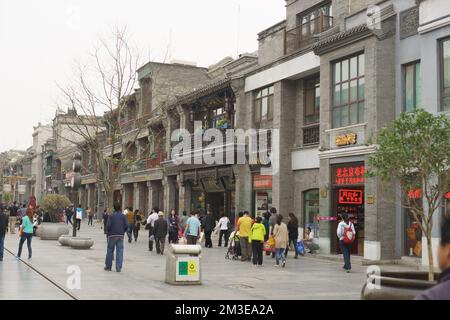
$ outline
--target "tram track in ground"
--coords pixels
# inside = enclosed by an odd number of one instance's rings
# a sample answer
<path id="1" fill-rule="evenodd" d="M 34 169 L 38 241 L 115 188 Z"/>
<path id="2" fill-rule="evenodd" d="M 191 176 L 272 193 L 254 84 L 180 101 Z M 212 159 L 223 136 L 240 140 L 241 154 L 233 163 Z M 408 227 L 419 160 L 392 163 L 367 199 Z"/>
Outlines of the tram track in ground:
<path id="1" fill-rule="evenodd" d="M 73 300 L 78 301 L 76 300 L 81 300 L 80 299 L 68 290 L 56 282 L 27 262 L 19 258 L 18 261 L 19 261 L 34 272 L 38 274 L 40 276 L 45 280 L 69 297 Z M 4 250 L 10 254 L 16 259 L 16 255 L 11 251 L 5 247 Z"/>

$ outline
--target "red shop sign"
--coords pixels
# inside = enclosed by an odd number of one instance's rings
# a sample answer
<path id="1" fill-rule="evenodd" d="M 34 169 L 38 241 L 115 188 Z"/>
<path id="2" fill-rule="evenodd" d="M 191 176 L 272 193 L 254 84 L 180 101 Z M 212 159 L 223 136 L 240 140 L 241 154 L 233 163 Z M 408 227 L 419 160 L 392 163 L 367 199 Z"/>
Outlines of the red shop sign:
<path id="1" fill-rule="evenodd" d="M 335 184 L 340 185 L 347 185 L 364 184 L 365 180 L 364 176 L 365 174 L 365 166 L 363 165 L 359 165 L 361 166 L 339 167 L 335 169 L 335 175 L 334 180 Z"/>
<path id="2" fill-rule="evenodd" d="M 363 191 L 361 190 L 354 190 L 342 189 L 340 190 L 339 191 L 339 204 L 357 204 L 361 205 L 363 202 Z"/>
<path id="3" fill-rule="evenodd" d="M 272 189 L 272 176 L 269 176 L 257 175 L 253 177 L 253 183 L 254 189 Z"/>
<path id="4" fill-rule="evenodd" d="M 415 189 L 413 190 L 409 190 L 408 193 L 408 198 L 411 199 L 418 199 L 422 198 L 422 190 L 420 189 Z"/>

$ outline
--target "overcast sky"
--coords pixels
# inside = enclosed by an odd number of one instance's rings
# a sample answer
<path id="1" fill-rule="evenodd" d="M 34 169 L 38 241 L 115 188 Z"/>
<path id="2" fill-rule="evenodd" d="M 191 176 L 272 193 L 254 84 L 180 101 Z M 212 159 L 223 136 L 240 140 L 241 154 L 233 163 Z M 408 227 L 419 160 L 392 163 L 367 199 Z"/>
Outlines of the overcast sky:
<path id="1" fill-rule="evenodd" d="M 200 66 L 208 66 L 227 56 L 237 57 L 237 53 L 252 52 L 257 50 L 257 33 L 284 19 L 285 9 L 283 0 L 173 0 L 169 1 L 143 0 L 96 0 L 88 1 L 38 0 L 0 0 L 0 152 L 9 149 L 25 149 L 31 146 L 33 126 L 40 122 L 49 123 L 55 112 L 55 100 L 57 96 L 56 82 L 63 83 L 69 78 L 75 61 L 82 61 L 92 48 L 98 38 L 107 36 L 109 31 L 116 25 L 126 25 L 133 40 L 148 59 L 161 61 L 169 49 L 168 59 L 195 61 Z"/>

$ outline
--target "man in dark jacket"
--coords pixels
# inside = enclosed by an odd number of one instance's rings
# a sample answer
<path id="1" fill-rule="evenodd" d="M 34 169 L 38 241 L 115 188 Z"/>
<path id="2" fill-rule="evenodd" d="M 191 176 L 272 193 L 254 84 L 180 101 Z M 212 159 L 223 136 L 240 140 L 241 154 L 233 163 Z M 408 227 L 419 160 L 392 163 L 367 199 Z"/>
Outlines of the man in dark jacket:
<path id="1" fill-rule="evenodd" d="M 426 291 L 419 295 L 416 299 L 419 300 L 450 300 L 450 217 L 443 215 L 441 229 L 441 241 L 440 245 L 438 249 L 438 260 L 439 266 L 442 272 L 439 278 L 438 283 L 436 286 Z"/>
<path id="2" fill-rule="evenodd" d="M 203 227 L 205 234 L 205 247 L 208 248 L 213 248 L 211 236 L 213 231 L 215 227 L 215 221 L 213 213 L 214 212 L 210 209 L 209 209 L 206 216 L 202 221 Z"/>
<path id="3" fill-rule="evenodd" d="M 168 233 L 168 224 L 166 220 L 165 218 L 164 220 L 164 214 L 161 210 L 158 214 L 158 220 L 155 221 L 153 229 L 153 233 L 155 240 L 156 244 L 156 248 L 157 254 L 158 254 L 164 255 L 165 239 Z"/>
<path id="4" fill-rule="evenodd" d="M 4 242 L 7 226 L 8 228 L 8 216 L 2 211 L 4 210 L 0 210 L 0 261 L 3 261 L 4 247 Z"/>
<path id="5" fill-rule="evenodd" d="M 116 203 L 114 206 L 114 213 L 108 218 L 106 227 L 107 237 L 107 252 L 104 271 L 111 271 L 112 266 L 112 262 L 114 251 L 116 249 L 116 271 L 121 272 L 123 261 L 123 256 L 124 246 L 123 242 L 125 233 L 128 227 L 128 222 L 125 215 L 121 211 L 121 205 Z"/>

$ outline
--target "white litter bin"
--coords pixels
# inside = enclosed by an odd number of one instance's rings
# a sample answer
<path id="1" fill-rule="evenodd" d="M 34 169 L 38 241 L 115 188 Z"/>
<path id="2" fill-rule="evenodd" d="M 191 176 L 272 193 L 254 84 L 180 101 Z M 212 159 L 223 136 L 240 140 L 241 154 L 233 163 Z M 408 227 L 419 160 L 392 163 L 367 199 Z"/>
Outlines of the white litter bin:
<path id="1" fill-rule="evenodd" d="M 166 254 L 166 277 L 165 282 L 174 285 L 201 285 L 201 245 L 170 245 Z"/>

